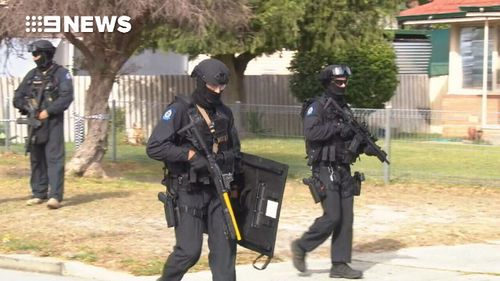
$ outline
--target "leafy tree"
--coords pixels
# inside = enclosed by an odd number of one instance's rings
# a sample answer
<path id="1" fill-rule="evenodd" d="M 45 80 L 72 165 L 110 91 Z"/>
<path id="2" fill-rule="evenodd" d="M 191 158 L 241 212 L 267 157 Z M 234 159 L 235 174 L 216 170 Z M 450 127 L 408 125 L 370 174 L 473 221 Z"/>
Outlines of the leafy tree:
<path id="1" fill-rule="evenodd" d="M 381 107 L 392 95 L 397 85 L 395 59 L 394 51 L 386 41 L 383 27 L 399 7 L 400 1 L 356 0 L 333 1 L 321 0 L 309 0 L 305 5 L 305 16 L 299 23 L 298 51 L 293 60 L 290 68 L 294 73 L 290 82 L 292 93 L 300 99 L 317 95 L 323 90 L 317 78 L 319 71 L 328 64 L 337 63 L 344 63 L 352 67 L 353 73 L 350 82 L 348 99 L 354 106 L 363 107 Z"/>
<path id="2" fill-rule="evenodd" d="M 366 45 L 358 44 L 354 45 L 350 48 L 339 48 L 327 53 L 326 52 L 318 53 L 313 51 L 309 52 L 301 52 L 297 53 L 291 65 L 291 70 L 295 72 L 291 79 L 290 84 L 294 94 L 300 100 L 315 96 L 323 92 L 323 88 L 318 79 L 318 73 L 325 66 L 332 63 L 349 65 L 353 73 L 350 79 L 346 97 L 349 103 L 356 107 L 378 108 L 383 107 L 383 103 L 391 98 L 397 86 L 397 71 L 395 61 L 395 55 L 391 45 L 387 42 L 383 40 L 379 40 Z"/>
<path id="3" fill-rule="evenodd" d="M 208 32 L 203 36 L 180 29 L 173 29 L 165 30 L 166 39 L 160 41 L 159 45 L 164 49 L 185 53 L 195 56 L 199 54 L 208 54 L 224 62 L 230 70 L 231 74 L 229 86 L 225 91 L 225 99 L 230 102 L 243 101 L 244 93 L 244 73 L 249 62 L 253 59 L 263 54 L 270 54 L 285 48 L 294 48 L 298 34 L 297 20 L 303 16 L 304 8 L 304 2 L 300 0 L 250 0 L 249 3 L 252 13 L 248 26 L 235 30 L 225 30 L 223 25 L 212 25 L 208 28 Z"/>
<path id="4" fill-rule="evenodd" d="M 207 1 L 185 0 L 138 0 L 134 1 L 116 0 L 40 0 L 35 2 L 26 0 L 7 1 L 7 7 L 0 9 L 0 34 L 6 34 L 10 37 L 19 37 L 40 36 L 44 34 L 25 33 L 25 16 L 51 15 L 86 16 L 91 15 L 96 16 L 129 15 L 132 28 L 130 32 L 82 33 L 67 32 L 56 35 L 63 36 L 77 48 L 84 56 L 83 67 L 89 71 L 91 80 L 85 99 L 85 115 L 109 114 L 108 100 L 114 81 L 125 62 L 143 43 L 151 40 L 156 34 L 155 29 L 160 26 L 172 26 L 190 29 L 199 34 L 204 34 L 206 26 L 221 25 L 227 28 L 243 28 L 249 15 L 245 0 L 227 0 Z M 68 173 L 79 175 L 90 174 L 99 175 L 103 174 L 101 162 L 106 151 L 107 141 L 108 121 L 93 119 L 87 121 L 88 129 L 85 141 L 66 167 Z"/>

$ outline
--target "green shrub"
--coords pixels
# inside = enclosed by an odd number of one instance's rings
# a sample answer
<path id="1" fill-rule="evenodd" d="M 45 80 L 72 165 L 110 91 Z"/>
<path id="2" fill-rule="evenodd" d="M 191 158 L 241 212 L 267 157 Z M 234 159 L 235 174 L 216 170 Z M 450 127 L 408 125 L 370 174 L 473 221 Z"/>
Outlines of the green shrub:
<path id="1" fill-rule="evenodd" d="M 290 70 L 295 73 L 291 76 L 290 85 L 292 93 L 300 100 L 318 95 L 324 91 L 318 79 L 319 72 L 326 66 L 330 64 L 345 64 L 351 67 L 353 73 L 349 81 L 349 85 L 347 89 L 347 100 L 352 106 L 362 108 L 382 108 L 384 103 L 389 100 L 395 92 L 398 83 L 397 78 L 397 69 L 395 61 L 395 54 L 391 45 L 385 41 L 381 40 L 365 44 L 357 44 L 347 45 L 336 49 L 332 49 L 330 53 L 316 51 L 298 52 L 292 60 Z"/>
<path id="2" fill-rule="evenodd" d="M 114 115 L 115 121 L 115 127 L 117 132 L 121 132 L 125 131 L 125 118 L 126 118 L 125 114 L 125 110 L 124 108 L 116 107 L 115 110 L 115 117 Z M 111 119 L 110 122 L 112 121 Z"/>

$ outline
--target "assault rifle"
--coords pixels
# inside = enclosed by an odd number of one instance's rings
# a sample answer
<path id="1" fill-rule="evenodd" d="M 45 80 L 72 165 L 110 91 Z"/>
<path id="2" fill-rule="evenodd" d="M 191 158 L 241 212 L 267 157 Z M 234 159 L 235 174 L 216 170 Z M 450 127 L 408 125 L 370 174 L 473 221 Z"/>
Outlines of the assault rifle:
<path id="1" fill-rule="evenodd" d="M 16 121 L 17 124 L 23 124 L 28 125 L 28 133 L 25 142 L 25 156 L 31 151 L 31 147 L 33 143 L 36 143 L 36 136 L 34 133 L 34 131 L 42 126 L 42 122 L 38 119 L 37 120 L 38 114 L 39 103 L 34 99 L 28 99 L 27 102 L 27 118 L 18 118 Z"/>
<path id="2" fill-rule="evenodd" d="M 377 141 L 376 137 L 371 134 L 367 128 L 366 123 L 359 124 L 354 117 L 352 113 L 348 110 L 342 109 L 334 99 L 330 97 L 324 106 L 325 110 L 331 103 L 335 109 L 342 117 L 349 127 L 354 133 L 355 135 L 348 148 L 352 155 L 356 155 L 357 152 L 360 145 L 364 143 L 373 149 L 375 155 L 382 163 L 385 162 L 390 165 L 390 163 L 387 158 L 387 153 L 374 143 Z"/>
<path id="3" fill-rule="evenodd" d="M 233 176 L 231 173 L 223 174 L 218 164 L 212 151 L 209 150 L 200 132 L 196 126 L 204 121 L 197 112 L 192 114 L 188 114 L 191 121 L 191 123 L 178 131 L 178 134 L 188 130 L 195 136 L 191 141 L 196 148 L 204 152 L 208 161 L 208 170 L 216 188 L 222 207 L 222 211 L 226 226 L 226 231 L 232 239 L 239 241 L 242 239 L 229 197 L 230 188 L 230 184 L 233 180 Z"/>

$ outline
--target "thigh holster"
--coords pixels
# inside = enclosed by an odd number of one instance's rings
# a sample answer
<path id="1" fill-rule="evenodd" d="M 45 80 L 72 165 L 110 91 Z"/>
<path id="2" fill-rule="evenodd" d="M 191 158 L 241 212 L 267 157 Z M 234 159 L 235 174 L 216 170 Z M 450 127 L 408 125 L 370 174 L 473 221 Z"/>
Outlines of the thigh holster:
<path id="1" fill-rule="evenodd" d="M 179 206 L 178 207 L 180 212 L 182 213 L 186 213 L 192 216 L 200 219 L 204 219 L 206 217 L 207 213 L 207 212 L 206 208 L 198 208 L 192 207 L 185 205 L 181 205 Z"/>

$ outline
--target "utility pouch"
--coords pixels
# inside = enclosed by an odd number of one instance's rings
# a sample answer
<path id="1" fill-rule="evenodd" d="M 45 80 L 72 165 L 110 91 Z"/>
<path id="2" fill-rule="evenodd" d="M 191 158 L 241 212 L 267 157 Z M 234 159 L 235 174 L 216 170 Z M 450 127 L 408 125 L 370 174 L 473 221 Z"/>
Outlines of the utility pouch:
<path id="1" fill-rule="evenodd" d="M 49 136 L 49 128 L 48 119 L 45 119 L 41 121 L 41 126 L 33 130 L 33 136 L 35 136 L 35 138 L 33 142 L 32 140 L 32 144 L 44 144 L 48 142 Z"/>
<path id="2" fill-rule="evenodd" d="M 180 216 L 179 208 L 177 206 L 174 197 L 164 192 L 159 192 L 158 194 L 158 198 L 164 205 L 164 209 L 166 221 L 169 228 L 172 227 L 176 227 L 178 224 Z"/>
<path id="3" fill-rule="evenodd" d="M 312 177 L 303 179 L 303 183 L 308 186 L 311 194 L 315 203 L 318 203 L 322 201 L 326 196 L 326 189 L 325 187 L 318 178 L 317 178 L 313 176 Z"/>
<path id="4" fill-rule="evenodd" d="M 364 174 L 356 171 L 354 174 L 353 179 L 354 177 L 354 194 L 355 196 L 359 196 L 361 192 L 361 184 L 365 179 Z"/>

